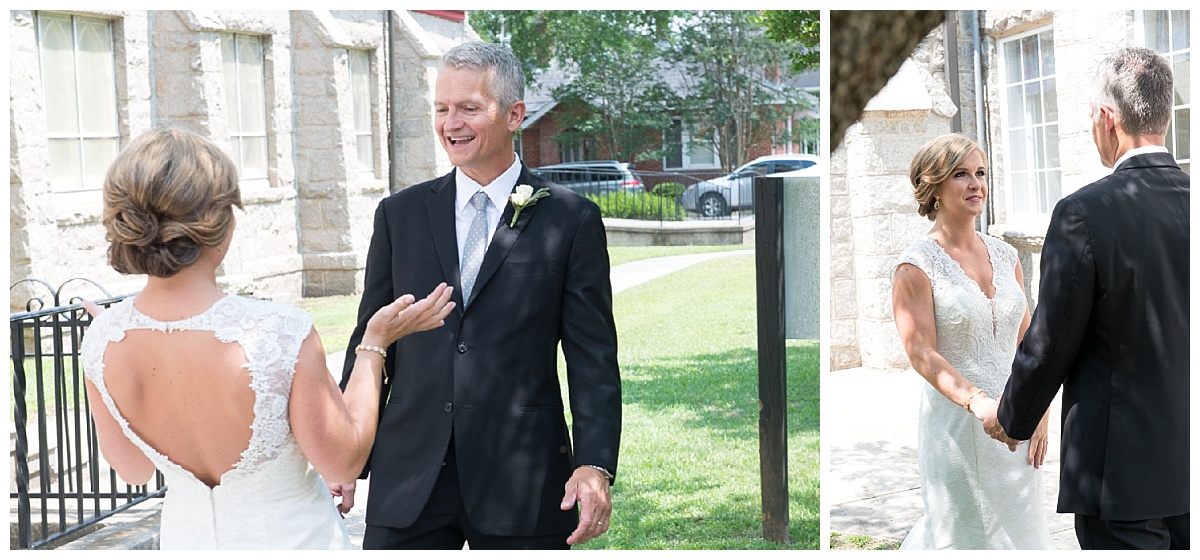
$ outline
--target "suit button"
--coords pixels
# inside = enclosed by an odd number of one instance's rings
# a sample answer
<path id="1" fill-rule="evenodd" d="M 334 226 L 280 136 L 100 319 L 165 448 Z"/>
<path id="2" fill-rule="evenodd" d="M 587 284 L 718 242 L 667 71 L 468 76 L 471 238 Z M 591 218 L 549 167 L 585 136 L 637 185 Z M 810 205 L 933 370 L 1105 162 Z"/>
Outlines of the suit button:
<path id="1" fill-rule="evenodd" d="M 445 402 L 443 406 L 444 412 L 448 413 L 452 412 L 453 408 L 453 404 L 450 402 Z"/>
<path id="2" fill-rule="evenodd" d="M 460 342 L 457 347 L 457 350 L 461 353 L 465 353 L 467 350 L 467 346 L 464 342 Z"/>

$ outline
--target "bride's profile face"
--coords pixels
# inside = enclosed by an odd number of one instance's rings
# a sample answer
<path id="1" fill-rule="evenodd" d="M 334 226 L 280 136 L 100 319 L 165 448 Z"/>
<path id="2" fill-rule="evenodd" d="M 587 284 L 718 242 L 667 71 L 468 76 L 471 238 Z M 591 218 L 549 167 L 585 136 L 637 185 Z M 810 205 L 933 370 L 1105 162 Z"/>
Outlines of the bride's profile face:
<path id="1" fill-rule="evenodd" d="M 987 197 L 988 188 L 986 183 L 987 169 L 983 156 L 978 151 L 974 151 L 961 163 L 939 187 L 938 192 L 940 207 L 938 216 L 977 216 L 982 214 Z"/>

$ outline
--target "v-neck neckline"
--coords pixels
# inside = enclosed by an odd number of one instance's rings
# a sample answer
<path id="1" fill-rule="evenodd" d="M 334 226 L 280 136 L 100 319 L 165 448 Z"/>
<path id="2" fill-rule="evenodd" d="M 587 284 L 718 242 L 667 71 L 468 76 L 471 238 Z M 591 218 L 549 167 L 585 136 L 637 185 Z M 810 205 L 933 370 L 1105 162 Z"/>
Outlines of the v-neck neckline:
<path id="1" fill-rule="evenodd" d="M 967 274 L 959 261 L 953 258 L 937 239 L 931 235 L 927 235 L 927 238 L 932 241 L 935 245 L 955 266 L 959 273 L 967 280 L 976 287 L 979 294 L 983 296 L 989 303 L 994 302 L 999 289 L 996 279 L 996 268 L 991 249 L 986 241 L 980 232 L 975 232 L 977 236 L 983 244 L 988 255 L 988 263 L 991 270 L 990 284 L 993 289 L 992 295 L 988 296 L 981 284 Z"/>

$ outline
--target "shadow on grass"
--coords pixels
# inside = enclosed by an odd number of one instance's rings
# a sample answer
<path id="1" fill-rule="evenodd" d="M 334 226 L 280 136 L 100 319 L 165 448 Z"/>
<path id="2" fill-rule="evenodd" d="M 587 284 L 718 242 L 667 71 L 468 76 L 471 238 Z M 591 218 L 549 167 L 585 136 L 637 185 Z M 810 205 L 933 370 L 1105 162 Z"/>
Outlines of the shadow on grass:
<path id="1" fill-rule="evenodd" d="M 819 487 L 819 347 L 815 341 L 791 341 L 787 350 L 787 383 L 789 458 L 789 543 L 776 543 L 762 538 L 762 506 L 757 473 L 758 403 L 757 351 L 749 347 L 726 352 L 662 358 L 647 363 L 623 365 L 623 399 L 627 407 L 638 407 L 648 418 L 681 418 L 660 436 L 666 457 L 626 454 L 625 460 L 640 463 L 614 487 L 614 518 L 610 533 L 583 548 L 626 549 L 819 549 L 820 507 Z M 743 472 L 732 473 L 711 469 L 701 450 L 679 449 L 695 436 L 722 448 L 738 448 Z"/>
<path id="2" fill-rule="evenodd" d="M 628 405 L 637 405 L 651 411 L 687 409 L 686 427 L 714 430 L 727 437 L 744 438 L 757 438 L 758 408 L 758 390 L 757 349 L 741 348 L 727 352 L 661 360 L 657 363 L 622 365 L 622 400 Z M 789 436 L 803 432 L 820 430 L 818 346 L 814 340 L 789 343 L 787 354 L 787 376 L 788 430 Z"/>

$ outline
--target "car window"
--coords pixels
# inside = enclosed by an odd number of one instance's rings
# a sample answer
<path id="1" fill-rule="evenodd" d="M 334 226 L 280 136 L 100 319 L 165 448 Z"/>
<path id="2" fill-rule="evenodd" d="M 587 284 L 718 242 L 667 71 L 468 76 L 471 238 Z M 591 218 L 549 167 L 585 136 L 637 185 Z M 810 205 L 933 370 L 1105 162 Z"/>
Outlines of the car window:
<path id="1" fill-rule="evenodd" d="M 799 160 L 795 161 L 777 161 L 774 173 L 779 173 L 804 169 L 816 164 L 815 162 L 806 160 Z"/>
<path id="2" fill-rule="evenodd" d="M 764 162 L 747 166 L 739 174 L 739 176 L 746 177 L 760 176 L 768 173 L 768 163 Z"/>

